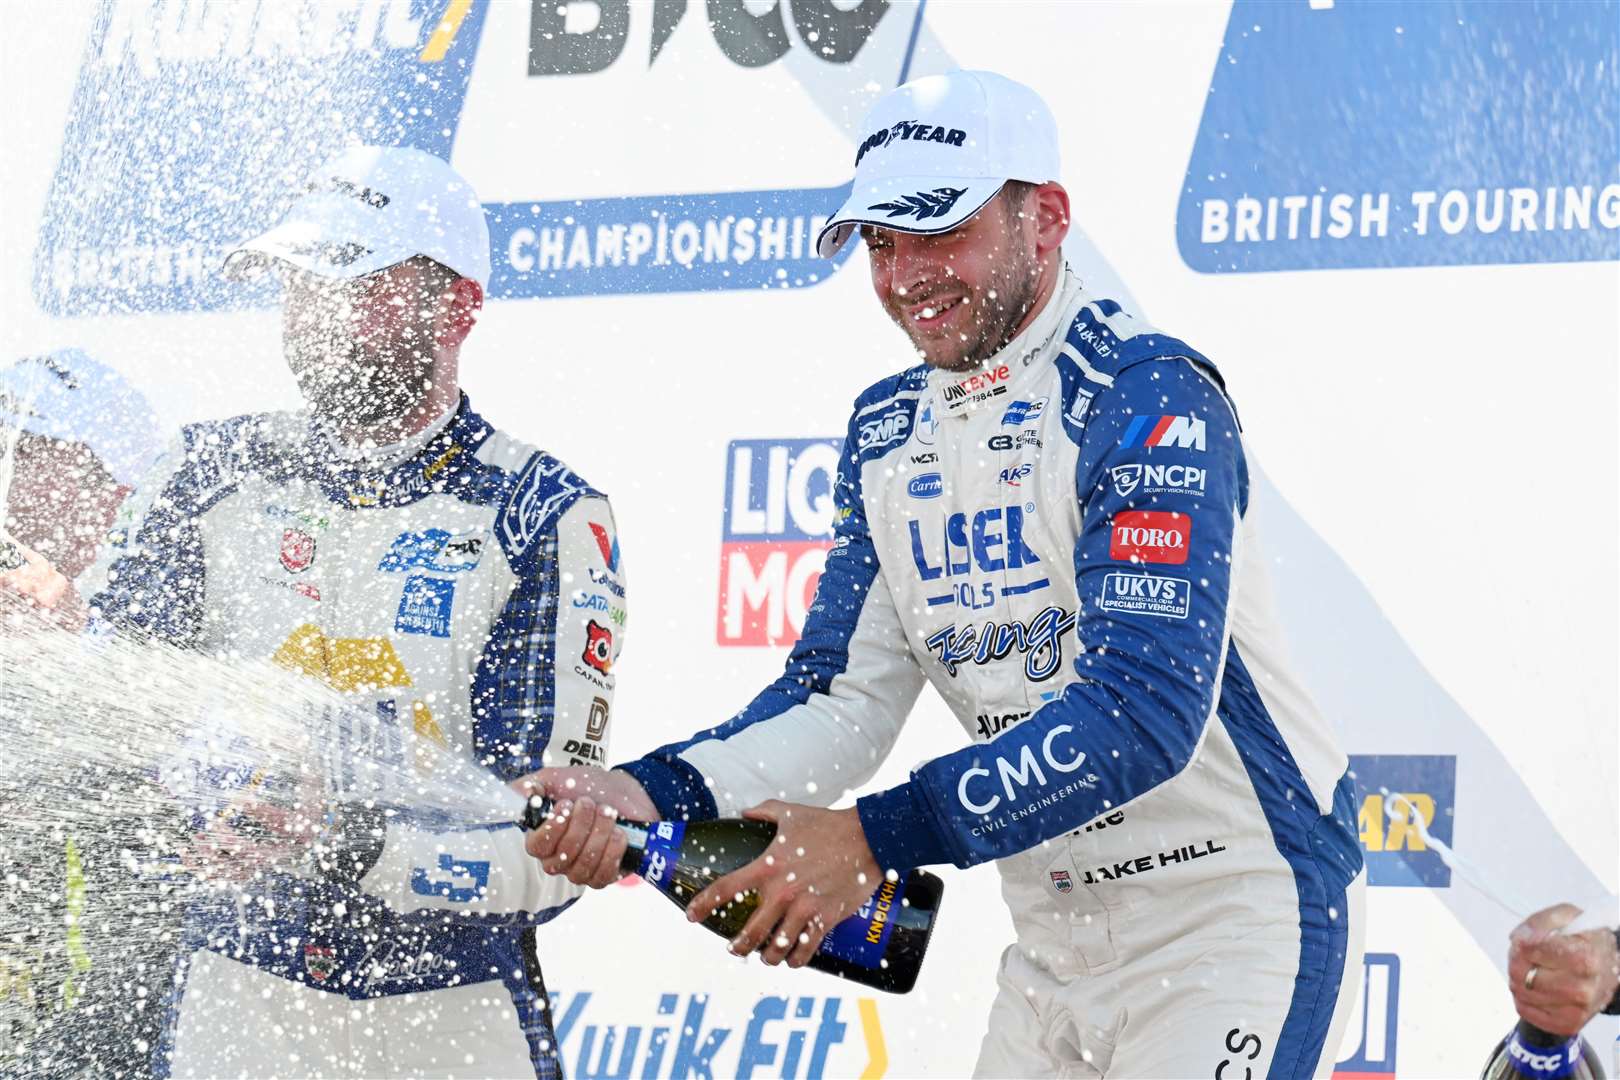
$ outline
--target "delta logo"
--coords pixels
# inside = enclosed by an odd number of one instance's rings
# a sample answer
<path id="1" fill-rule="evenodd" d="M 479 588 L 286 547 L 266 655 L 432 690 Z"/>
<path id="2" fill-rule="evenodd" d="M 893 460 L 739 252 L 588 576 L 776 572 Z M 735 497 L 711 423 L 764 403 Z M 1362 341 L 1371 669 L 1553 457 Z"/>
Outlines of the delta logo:
<path id="1" fill-rule="evenodd" d="M 1351 755 L 1350 768 L 1357 789 L 1359 834 L 1368 872 L 1369 886 L 1448 888 L 1452 872 L 1424 836 L 1451 846 L 1455 821 L 1456 755 Z"/>
<path id="2" fill-rule="evenodd" d="M 1192 527 L 1192 517 L 1180 513 L 1161 511 L 1130 511 L 1116 514 L 1111 522 L 1110 557 L 1118 561 L 1180 565 L 1187 563 Z"/>
<path id="3" fill-rule="evenodd" d="M 835 511 L 833 491 L 842 443 L 838 438 L 734 440 L 728 445 L 715 639 L 720 646 L 790 646 L 799 636 L 833 541 Z"/>

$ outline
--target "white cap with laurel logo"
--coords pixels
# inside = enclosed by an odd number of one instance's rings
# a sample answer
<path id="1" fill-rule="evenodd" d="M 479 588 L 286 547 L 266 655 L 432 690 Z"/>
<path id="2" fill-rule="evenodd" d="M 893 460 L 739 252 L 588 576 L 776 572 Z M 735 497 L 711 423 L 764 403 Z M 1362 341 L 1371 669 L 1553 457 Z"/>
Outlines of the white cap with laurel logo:
<path id="1" fill-rule="evenodd" d="M 917 234 L 943 233 L 960 225 L 990 201 L 1008 180 L 1042 183 L 1060 178 L 1057 124 L 1044 101 L 1029 87 L 992 72 L 959 70 L 909 81 L 879 99 L 863 124 L 851 194 L 818 235 L 818 254 L 832 258 L 862 223 Z"/>

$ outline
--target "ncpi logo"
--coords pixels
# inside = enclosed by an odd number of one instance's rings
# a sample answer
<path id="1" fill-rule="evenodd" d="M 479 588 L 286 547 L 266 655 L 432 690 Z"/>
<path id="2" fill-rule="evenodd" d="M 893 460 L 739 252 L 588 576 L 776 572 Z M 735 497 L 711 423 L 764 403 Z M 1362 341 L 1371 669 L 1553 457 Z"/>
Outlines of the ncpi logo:
<path id="1" fill-rule="evenodd" d="M 841 264 L 816 257 L 814 235 L 846 194 L 850 143 L 843 116 L 861 111 L 871 94 L 905 79 L 923 11 L 869 0 L 852 8 L 826 0 L 780 0 L 761 13 L 738 3 L 689 12 L 686 2 L 490 3 L 486 0 L 243 0 L 225 5 L 172 0 L 107 0 L 92 28 L 35 254 L 34 291 L 41 308 L 58 315 L 239 308 L 271 303 L 271 288 L 223 282 L 218 272 L 225 251 L 279 219 L 312 167 L 354 141 L 416 146 L 450 161 L 484 195 L 492 248 L 491 299 L 799 287 L 822 282 Z M 764 145 L 736 136 L 768 116 L 787 133 Z M 567 118 L 565 123 L 536 123 L 515 144 L 512 123 L 534 117 Z"/>
<path id="2" fill-rule="evenodd" d="M 728 447 L 716 638 L 721 646 L 791 645 L 800 633 L 832 543 L 834 511 L 833 489 L 842 443 L 834 439 L 733 440 Z"/>

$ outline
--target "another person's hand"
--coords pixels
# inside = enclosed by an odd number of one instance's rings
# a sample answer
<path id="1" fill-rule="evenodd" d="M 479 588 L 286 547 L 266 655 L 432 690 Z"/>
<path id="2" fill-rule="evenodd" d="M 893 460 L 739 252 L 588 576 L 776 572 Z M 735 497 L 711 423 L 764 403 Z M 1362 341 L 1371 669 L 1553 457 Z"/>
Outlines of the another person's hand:
<path id="1" fill-rule="evenodd" d="M 48 616 L 51 622 L 66 629 L 76 631 L 82 628 L 86 620 L 87 608 L 82 598 L 70 580 L 42 556 L 0 532 L 0 589 L 22 598 Z"/>
<path id="2" fill-rule="evenodd" d="M 1620 953 L 1613 930 L 1601 929 L 1567 935 L 1558 932 L 1580 915 L 1580 909 L 1568 904 L 1561 904 L 1533 914 L 1510 934 L 1509 983 L 1519 1017 L 1552 1035 L 1573 1036 L 1610 1003 L 1620 982 Z"/>
<path id="3" fill-rule="evenodd" d="M 511 785 L 524 796 L 543 795 L 553 800 L 553 815 L 540 827 L 530 831 L 525 842 L 528 853 L 540 861 L 546 873 L 564 875 L 573 883 L 600 889 L 620 880 L 619 864 L 628 842 L 614 826 L 620 818 L 639 821 L 658 820 L 658 810 L 638 781 L 627 772 L 585 767 L 547 768 L 519 779 Z"/>
<path id="4" fill-rule="evenodd" d="M 767 853 L 741 869 L 721 877 L 697 895 L 687 907 L 689 920 L 700 921 L 739 895 L 753 890 L 759 897 L 758 907 L 730 946 L 735 955 L 747 955 L 764 942 L 763 961 L 774 966 L 786 959 L 791 968 L 807 964 L 827 932 L 869 899 L 883 881 L 883 872 L 870 850 L 856 809 L 830 810 L 770 800 L 744 813 L 748 818 L 776 823 L 778 832 Z"/>

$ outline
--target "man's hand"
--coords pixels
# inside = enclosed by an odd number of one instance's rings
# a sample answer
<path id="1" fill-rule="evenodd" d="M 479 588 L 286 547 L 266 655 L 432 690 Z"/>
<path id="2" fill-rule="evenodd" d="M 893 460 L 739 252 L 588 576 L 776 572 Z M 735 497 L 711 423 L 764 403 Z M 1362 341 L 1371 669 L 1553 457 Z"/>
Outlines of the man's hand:
<path id="1" fill-rule="evenodd" d="M 42 556 L 7 536 L 0 534 L 0 588 L 24 600 L 47 615 L 51 622 L 65 629 L 76 631 L 82 628 L 87 618 L 87 607 L 74 585 Z"/>
<path id="2" fill-rule="evenodd" d="M 1561 904 L 1533 914 L 1510 934 L 1509 983 L 1519 1017 L 1553 1035 L 1574 1036 L 1612 1000 L 1620 979 L 1620 956 L 1613 931 L 1604 928 L 1567 936 L 1557 932 L 1580 915 L 1580 910 L 1569 904 Z"/>
<path id="3" fill-rule="evenodd" d="M 530 831 L 526 839 L 527 853 L 540 860 L 546 873 L 564 875 L 573 883 L 601 889 L 620 879 L 619 863 L 627 847 L 627 840 L 614 826 L 620 818 L 638 821 L 658 820 L 658 810 L 638 781 L 626 772 L 583 767 L 542 769 L 511 784 L 526 797 L 540 793 L 553 801 L 553 814 L 541 827 Z"/>
<path id="4" fill-rule="evenodd" d="M 764 962 L 775 966 L 785 958 L 791 968 L 807 964 L 827 932 L 869 899 L 883 881 L 883 872 L 869 849 L 856 808 L 835 811 L 770 800 L 744 813 L 747 818 L 775 822 L 778 832 L 768 852 L 750 864 L 717 880 L 694 898 L 687 908 L 689 920 L 700 921 L 739 895 L 751 891 L 758 893 L 759 905 L 731 946 L 732 953 L 745 956 L 765 941 Z"/>

